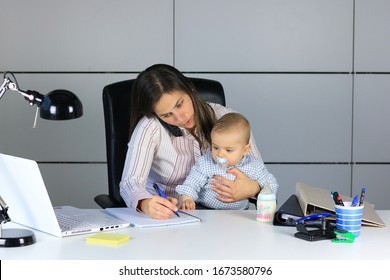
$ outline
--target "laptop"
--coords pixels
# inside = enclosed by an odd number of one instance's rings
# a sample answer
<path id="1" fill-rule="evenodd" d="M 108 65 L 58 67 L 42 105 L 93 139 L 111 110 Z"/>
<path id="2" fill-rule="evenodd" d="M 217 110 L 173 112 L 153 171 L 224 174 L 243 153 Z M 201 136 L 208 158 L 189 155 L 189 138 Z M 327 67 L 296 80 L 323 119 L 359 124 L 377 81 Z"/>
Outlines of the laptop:
<path id="1" fill-rule="evenodd" d="M 96 211 L 96 209 L 82 209 L 70 206 L 65 206 L 53 207 L 46 188 L 37 163 L 33 160 L 2 154 L 0 152 L 0 195 L 9 208 L 8 213 L 11 221 L 34 229 L 60 237 L 104 231 L 112 230 L 127 227 L 129 223 L 105 213 L 105 211 Z"/>

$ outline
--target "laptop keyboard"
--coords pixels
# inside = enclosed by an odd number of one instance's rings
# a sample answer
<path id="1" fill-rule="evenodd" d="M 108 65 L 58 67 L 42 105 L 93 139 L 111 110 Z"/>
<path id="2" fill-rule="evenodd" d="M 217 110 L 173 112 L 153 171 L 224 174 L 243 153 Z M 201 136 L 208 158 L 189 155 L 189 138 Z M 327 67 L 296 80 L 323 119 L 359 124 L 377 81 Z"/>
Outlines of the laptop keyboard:
<path id="1" fill-rule="evenodd" d="M 56 213 L 56 216 L 59 224 L 62 231 L 68 231 L 70 230 L 88 228 L 95 227 L 96 225 L 90 222 L 84 221 L 79 220 L 71 216 L 65 215 L 60 213 Z"/>

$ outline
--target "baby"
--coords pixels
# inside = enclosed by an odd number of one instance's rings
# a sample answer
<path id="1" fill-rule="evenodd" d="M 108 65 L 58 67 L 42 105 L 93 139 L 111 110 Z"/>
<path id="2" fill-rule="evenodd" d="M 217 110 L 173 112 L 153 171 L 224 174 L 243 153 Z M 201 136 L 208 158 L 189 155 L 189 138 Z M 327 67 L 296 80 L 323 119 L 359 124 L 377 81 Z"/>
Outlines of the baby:
<path id="1" fill-rule="evenodd" d="M 211 188 L 210 182 L 215 174 L 231 180 L 235 180 L 235 175 L 226 172 L 227 169 L 235 167 L 247 175 L 250 179 L 256 180 L 262 187 L 267 181 L 275 192 L 278 187 L 277 181 L 271 173 L 269 173 L 262 161 L 249 155 L 250 149 L 250 125 L 247 119 L 242 115 L 238 113 L 228 113 L 220 118 L 214 126 L 211 132 L 211 139 L 212 141 L 211 150 L 199 158 L 184 183 L 176 187 L 176 191 L 180 196 L 179 202 L 181 202 L 180 209 L 189 210 L 195 209 L 195 202 L 206 208 L 217 209 L 233 209 L 237 210 L 248 209 L 249 203 L 247 199 L 235 202 L 225 203 L 216 198 L 217 194 Z"/>

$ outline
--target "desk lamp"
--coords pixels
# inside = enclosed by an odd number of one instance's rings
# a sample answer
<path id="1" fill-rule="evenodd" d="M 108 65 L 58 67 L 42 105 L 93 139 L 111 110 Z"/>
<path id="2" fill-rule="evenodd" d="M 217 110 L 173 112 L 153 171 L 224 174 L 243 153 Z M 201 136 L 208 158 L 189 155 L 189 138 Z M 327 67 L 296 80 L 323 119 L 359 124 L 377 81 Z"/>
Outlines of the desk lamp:
<path id="1" fill-rule="evenodd" d="M 40 111 L 40 117 L 44 119 L 53 120 L 67 120 L 81 117 L 83 113 L 82 103 L 75 94 L 69 91 L 62 89 L 53 90 L 46 95 L 43 95 L 38 92 L 29 90 L 25 91 L 21 90 L 19 87 L 15 77 L 11 72 L 5 72 L 3 78 L 3 82 L 0 87 L 0 100 L 5 92 L 9 90 L 17 92 L 21 95 L 28 101 L 30 105 L 37 105 L 37 109 L 34 122 L 34 127 L 36 126 L 36 122 L 39 109 Z M 1 229 L 2 224 L 9 222 L 11 219 L 8 214 L 9 207 L 0 195 L 0 247 L 17 247 L 30 245 L 36 242 L 34 233 L 32 231 L 23 229 Z"/>

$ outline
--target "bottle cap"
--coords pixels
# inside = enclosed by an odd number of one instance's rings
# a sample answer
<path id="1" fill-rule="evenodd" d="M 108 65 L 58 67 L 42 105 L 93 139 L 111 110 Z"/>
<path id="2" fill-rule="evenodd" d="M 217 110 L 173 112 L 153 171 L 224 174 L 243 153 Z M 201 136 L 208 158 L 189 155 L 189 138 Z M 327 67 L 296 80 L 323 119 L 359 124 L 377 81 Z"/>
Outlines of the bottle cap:
<path id="1" fill-rule="evenodd" d="M 259 200 L 268 201 L 275 200 L 276 198 L 275 194 L 271 193 L 273 194 L 260 194 L 262 193 L 259 194 L 257 199 Z"/>
<path id="2" fill-rule="evenodd" d="M 258 195 L 257 199 L 260 200 L 275 200 L 276 198 L 275 194 L 271 189 L 269 185 L 269 183 L 265 183 L 263 189 L 261 191 Z"/>

